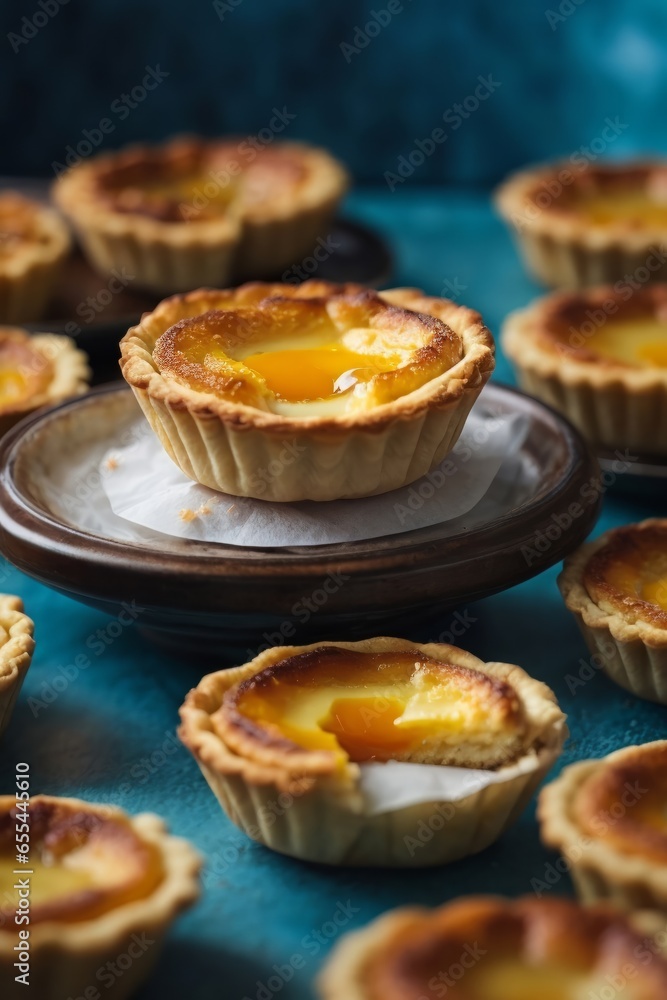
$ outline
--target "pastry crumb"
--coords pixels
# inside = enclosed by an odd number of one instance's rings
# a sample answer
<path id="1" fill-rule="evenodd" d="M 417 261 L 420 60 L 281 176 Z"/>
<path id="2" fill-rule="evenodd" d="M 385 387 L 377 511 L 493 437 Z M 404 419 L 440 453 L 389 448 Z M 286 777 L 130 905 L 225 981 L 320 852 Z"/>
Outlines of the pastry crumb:
<path id="1" fill-rule="evenodd" d="M 118 468 L 119 462 L 117 458 L 111 455 L 105 462 L 105 466 L 108 471 L 113 471 Z"/>
<path id="2" fill-rule="evenodd" d="M 191 522 L 199 517 L 205 516 L 211 513 L 211 506 L 219 502 L 214 498 L 210 498 L 209 500 L 202 504 L 195 510 L 188 508 L 181 509 L 179 513 L 180 519 L 187 523 Z"/>

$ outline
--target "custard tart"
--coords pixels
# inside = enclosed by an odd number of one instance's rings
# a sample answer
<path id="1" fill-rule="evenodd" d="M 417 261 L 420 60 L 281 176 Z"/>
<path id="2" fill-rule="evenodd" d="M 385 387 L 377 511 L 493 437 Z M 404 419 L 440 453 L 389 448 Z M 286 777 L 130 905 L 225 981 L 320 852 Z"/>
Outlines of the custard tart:
<path id="1" fill-rule="evenodd" d="M 191 290 L 203 284 L 221 285 L 233 278 L 274 276 L 313 252 L 317 238 L 325 235 L 347 187 L 347 173 L 326 151 L 299 143 L 277 142 L 263 146 L 244 140 L 210 141 L 180 138 L 156 147 L 138 146 L 92 158 L 73 167 L 54 184 L 54 200 L 71 221 L 92 264 L 103 273 L 123 268 L 136 285 L 161 293 Z"/>
<path id="2" fill-rule="evenodd" d="M 566 560 L 558 582 L 567 607 L 575 616 L 590 651 L 611 679 L 624 688 L 645 699 L 667 704 L 667 519 L 650 519 L 643 522 L 611 530 L 594 541 L 582 546 Z"/>
<path id="3" fill-rule="evenodd" d="M 446 996 L 450 1000 L 610 1000 L 657 1000 L 667 995 L 667 963 L 656 942 L 662 930 L 661 921 L 626 917 L 607 906 L 584 908 L 569 900 L 527 897 L 511 900 L 495 897 L 473 896 L 453 901 L 435 910 L 404 908 L 387 913 L 363 929 L 346 935 L 335 947 L 318 981 L 321 1000 L 429 1000 Z"/>
<path id="4" fill-rule="evenodd" d="M 538 300 L 528 307 L 513 313 L 506 320 L 502 334 L 502 347 L 516 369 L 521 387 L 565 414 L 593 444 L 610 448 L 624 448 L 646 454 L 667 455 L 667 283 L 637 289 L 631 296 L 617 287 L 603 287 L 575 293 L 556 293 Z"/>
<path id="5" fill-rule="evenodd" d="M 31 993 L 43 1000 L 61 1000 L 65 997 L 89 996 L 92 988 L 117 1000 L 131 995 L 152 970 L 168 928 L 176 916 L 197 899 L 200 858 L 186 841 L 168 835 L 163 821 L 150 813 L 131 817 L 116 807 L 42 795 L 28 799 L 14 795 L 0 797 L 0 881 L 6 888 L 0 934 L 0 969 L 4 978 L 3 999 L 14 1000 Z M 17 862 L 17 852 L 28 859 L 24 865 Z"/>
<path id="6" fill-rule="evenodd" d="M 513 230 L 526 267 L 540 281 L 552 287 L 571 288 L 615 282 L 630 286 L 667 278 L 667 164 L 660 162 L 630 162 L 575 166 L 569 161 L 525 170 L 510 176 L 496 192 L 496 203 L 500 213 Z"/>
<path id="7" fill-rule="evenodd" d="M 39 320 L 43 316 L 56 283 L 63 263 L 70 250 L 70 240 L 67 227 L 55 211 L 12 191 L 1 191 L 0 196 L 0 323 L 16 323 Z"/>
<path id="8" fill-rule="evenodd" d="M 439 464 L 454 446 L 471 408 L 494 368 L 493 340 L 477 312 L 408 288 L 375 293 L 360 286 L 308 281 L 302 285 L 250 283 L 227 291 L 202 290 L 164 300 L 121 340 L 121 370 L 168 454 L 187 476 L 205 485 L 230 494 L 276 501 L 329 500 L 381 494 L 414 481 Z"/>
<path id="9" fill-rule="evenodd" d="M 349 643 L 337 642 L 269 649 L 243 666 L 206 675 L 182 705 L 179 736 L 193 754 L 225 812 L 247 835 L 273 849 L 302 859 L 334 864 L 423 866 L 449 862 L 485 849 L 516 819 L 559 752 L 567 734 L 565 719 L 551 691 L 515 665 L 483 662 L 459 648 L 442 644 L 420 644 L 385 637 Z M 368 783 L 374 772 L 382 779 L 395 780 L 381 800 L 372 797 Z M 417 780 L 429 782 L 425 794 L 410 801 L 404 796 Z M 443 779 L 452 782 L 444 792 Z"/>
<path id="10" fill-rule="evenodd" d="M 599 760 L 585 760 L 570 766 L 540 794 L 539 809 L 542 838 L 545 844 L 561 852 L 566 861 L 579 895 L 584 903 L 604 899 L 624 908 L 667 911 L 667 815 L 664 807 L 667 797 L 667 741 L 662 740 L 619 750 Z"/>
<path id="11" fill-rule="evenodd" d="M 43 406 L 53 405 L 87 390 L 90 373 L 86 355 L 77 348 L 73 340 L 65 336 L 52 334 L 31 334 L 19 328 L 0 327 L 0 434 L 4 433 L 25 416 Z"/>
<path id="12" fill-rule="evenodd" d="M 33 638 L 34 626 L 32 620 L 25 615 L 22 601 L 18 597 L 0 593 L 0 737 L 6 728 L 19 693 L 31 662 L 35 644 Z"/>

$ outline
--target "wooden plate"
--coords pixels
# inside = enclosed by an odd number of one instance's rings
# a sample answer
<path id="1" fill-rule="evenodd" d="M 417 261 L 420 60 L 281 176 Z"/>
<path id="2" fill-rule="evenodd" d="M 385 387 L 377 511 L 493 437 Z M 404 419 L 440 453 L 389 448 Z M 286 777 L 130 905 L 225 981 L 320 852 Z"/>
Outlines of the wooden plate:
<path id="1" fill-rule="evenodd" d="M 532 475 L 533 487 L 517 489 L 512 479 L 493 484 L 485 498 L 467 515 L 431 527 L 359 542 L 321 546 L 257 549 L 203 543 L 156 534 L 141 543 L 125 540 L 120 517 L 118 538 L 103 536 L 80 526 L 86 512 L 107 501 L 94 471 L 73 484 L 64 478 L 83 456 L 94 463 L 137 417 L 137 404 L 124 384 L 111 384 L 25 420 L 0 442 L 0 527 L 4 555 L 25 573 L 74 598 L 115 615 L 127 601 L 142 607 L 137 626 L 175 650 L 208 649 L 219 660 L 231 660 L 267 644 L 381 634 L 409 634 L 419 621 L 523 581 L 563 558 L 587 536 L 599 512 L 598 465 L 582 438 L 560 415 L 519 391 L 491 383 L 481 398 L 494 415 L 522 412 L 530 422 L 518 460 Z M 56 511 L 48 493 L 54 491 L 70 491 L 74 499 L 67 517 Z"/>

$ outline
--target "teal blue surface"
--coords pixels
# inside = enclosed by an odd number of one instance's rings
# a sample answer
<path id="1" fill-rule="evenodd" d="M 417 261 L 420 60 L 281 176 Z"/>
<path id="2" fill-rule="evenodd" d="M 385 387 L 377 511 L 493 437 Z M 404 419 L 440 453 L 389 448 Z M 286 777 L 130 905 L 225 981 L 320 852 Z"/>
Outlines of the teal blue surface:
<path id="1" fill-rule="evenodd" d="M 503 839 L 482 854 L 452 866 L 423 871 L 329 869 L 284 858 L 247 840 L 222 814 L 191 756 L 174 738 L 178 706 L 199 677 L 196 660 L 172 660 L 143 641 L 133 625 L 119 631 L 107 617 L 54 593 L 7 566 L 0 576 L 0 589 L 20 594 L 36 623 L 37 652 L 0 755 L 0 791 L 12 791 L 15 761 L 30 763 L 33 790 L 118 803 L 131 812 L 150 810 L 163 814 L 175 832 L 191 839 L 206 858 L 203 899 L 172 929 L 170 943 L 139 1000 L 245 1000 L 268 1000 L 269 994 L 288 1000 L 312 998 L 312 981 L 333 940 L 388 908 L 407 903 L 437 904 L 464 893 L 495 892 L 513 895 L 539 890 L 570 895 L 570 880 L 551 867 L 557 857 L 540 846 L 533 806 Z M 482 658 L 515 662 L 552 686 L 568 714 L 572 734 L 562 762 L 602 755 L 624 745 L 667 736 L 667 709 L 630 697 L 589 666 L 585 647 L 557 592 L 555 568 L 525 584 L 465 608 L 470 626 L 460 643 Z M 483 197 L 414 190 L 398 193 L 361 192 L 349 201 L 349 213 L 384 231 L 398 253 L 396 283 L 415 284 L 434 294 L 447 293 L 480 310 L 496 334 L 504 315 L 539 291 L 524 275 L 507 235 Z M 609 491 L 597 531 L 665 511 L 665 501 L 628 502 Z M 414 630 L 414 639 L 435 639 L 449 629 L 453 617 L 447 614 L 434 628 Z M 511 381 L 508 364 L 499 356 L 498 378 Z M 127 593 L 127 600 L 141 605 L 142 593 Z M 585 684 L 572 684 L 584 664 Z M 88 666 L 71 668 L 78 654 Z"/>

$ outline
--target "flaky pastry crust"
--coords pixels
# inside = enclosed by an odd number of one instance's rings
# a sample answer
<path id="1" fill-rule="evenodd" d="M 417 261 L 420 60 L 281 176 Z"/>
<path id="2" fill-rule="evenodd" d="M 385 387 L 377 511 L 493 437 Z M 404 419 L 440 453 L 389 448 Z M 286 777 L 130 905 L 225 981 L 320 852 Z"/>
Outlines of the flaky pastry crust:
<path id="1" fill-rule="evenodd" d="M 663 519 L 649 519 L 640 523 L 609 531 L 592 542 L 586 543 L 566 559 L 557 583 L 567 607 L 574 615 L 591 652 L 600 657 L 603 668 L 615 682 L 646 699 L 667 703 L 667 627 L 663 620 L 664 612 L 631 594 L 618 594 L 606 581 L 609 568 L 616 561 L 630 558 L 650 549 L 656 538 L 662 543 L 667 522 Z M 593 592 L 588 591 L 587 574 Z"/>
<path id="2" fill-rule="evenodd" d="M 336 642 L 269 649 L 244 666 L 208 674 L 189 694 L 181 709 L 180 738 L 193 754 L 226 813 L 252 837 L 283 853 L 327 863 L 429 865 L 455 859 L 486 847 L 515 819 L 559 752 L 567 734 L 565 719 L 550 690 L 518 667 L 499 663 L 484 663 L 466 651 L 444 644 L 421 644 L 381 637 L 352 643 Z M 500 776 L 507 771 L 507 780 L 485 787 L 458 802 L 442 837 L 434 837 L 423 850 L 410 853 L 410 839 L 421 821 L 428 823 L 438 805 L 433 802 L 376 814 L 366 812 L 360 781 L 362 773 L 359 765 L 348 759 L 343 765 L 330 752 L 289 748 L 235 729 L 233 713 L 223 720 L 219 713 L 229 691 L 292 657 L 306 656 L 325 647 L 359 653 L 418 652 L 421 656 L 483 674 L 500 684 L 505 695 L 511 688 L 521 707 L 507 703 L 509 713 L 521 712 L 521 748 L 512 746 L 504 762 L 493 761 Z M 289 807 L 269 822 L 263 819 L 268 803 L 283 795 L 289 799 Z"/>
<path id="3" fill-rule="evenodd" d="M 568 767 L 541 792 L 538 809 L 542 840 L 548 846 L 560 851 L 566 860 L 580 898 L 586 903 L 603 899 L 627 909 L 667 910 L 667 834 L 646 820 L 644 809 L 648 797 L 656 794 L 655 785 L 662 789 L 667 759 L 667 741 L 656 742 L 624 748 L 598 760 L 582 761 Z"/>
<path id="4" fill-rule="evenodd" d="M 48 828 L 49 816 L 60 821 L 69 814 L 75 816 L 67 836 L 75 836 L 77 819 L 84 828 L 94 826 L 95 818 L 122 826 L 129 824 L 131 832 L 143 846 L 141 850 L 158 859 L 161 875 L 156 884 L 147 886 L 144 894 L 81 920 L 59 919 L 56 913 L 30 927 L 30 985 L 41 1000 L 59 1000 L 62 996 L 82 995 L 90 985 L 101 981 L 95 977 L 100 968 L 127 952 L 134 959 L 113 986 L 115 999 L 131 995 L 150 971 L 158 956 L 166 931 L 176 916 L 195 901 L 199 894 L 198 874 L 202 861 L 189 843 L 168 834 L 164 822 L 156 815 L 146 814 L 130 817 L 115 806 L 93 804 L 75 799 L 39 795 L 29 801 Z M 15 980 L 16 926 L 6 923 L 0 929 L 0 969 L 4 971 L 8 1000 L 18 1000 L 26 988 Z M 16 806 L 15 796 L 2 796 L 0 800 L 0 812 L 5 822 Z M 115 855 L 114 866 L 122 864 L 122 859 Z M 129 857 L 128 866 L 134 870 L 134 861 Z M 10 821 L 12 834 L 15 825 Z"/>
<path id="5" fill-rule="evenodd" d="M 667 182 L 667 166 L 658 161 L 574 166 L 570 161 L 537 166 L 513 174 L 496 190 L 495 201 L 498 211 L 513 230 L 526 267 L 539 280 L 553 287 L 574 288 L 625 280 L 641 267 L 647 272 L 645 280 L 664 280 L 667 275 L 667 264 L 661 249 L 667 240 L 667 228 L 662 224 L 634 226 L 629 219 L 620 218 L 604 225 L 597 225 L 577 210 L 577 196 L 583 194 L 613 194 L 655 187 L 663 191 Z"/>
<path id="6" fill-rule="evenodd" d="M 521 387 L 562 412 L 595 444 L 634 449 L 642 453 L 667 454 L 667 367 L 633 365 L 596 354 L 580 330 L 596 325 L 590 315 L 602 316 L 602 325 L 609 318 L 661 318 L 667 315 L 667 284 L 657 284 L 635 292 L 630 300 L 622 290 L 608 286 L 572 293 L 556 293 L 540 298 L 524 309 L 511 313 L 505 321 L 501 336 L 503 348 L 516 369 Z"/>
<path id="7" fill-rule="evenodd" d="M 313 251 L 318 234 L 324 236 L 347 186 L 347 176 L 341 165 L 323 150 L 300 143 L 274 143 L 266 147 L 251 147 L 246 140 L 211 140 L 182 137 L 156 147 L 136 146 L 87 160 L 70 170 L 54 184 L 53 197 L 75 226 L 94 265 L 103 271 L 126 266 L 136 283 L 162 293 L 185 291 L 205 283 L 220 284 L 232 279 L 274 275 Z M 167 183 L 192 177 L 192 193 L 149 195 L 145 192 L 158 181 Z"/>
<path id="8" fill-rule="evenodd" d="M 203 290 L 165 300 L 137 326 L 130 329 L 121 342 L 121 370 L 171 459 L 190 477 L 213 488 L 238 495 L 281 501 L 309 499 L 324 500 L 382 493 L 415 480 L 437 465 L 454 446 L 470 409 L 494 368 L 493 340 L 477 312 L 408 288 L 375 294 L 357 285 L 339 286 L 311 280 L 300 286 L 252 283 L 233 290 Z M 336 310 L 341 324 L 361 312 L 365 325 L 386 324 L 388 335 L 400 340 L 401 326 L 414 339 L 418 349 L 404 371 L 387 372 L 370 381 L 373 391 L 368 408 L 328 415 L 286 416 L 233 398 L 234 381 L 221 394 L 190 388 L 187 368 L 176 363 L 167 341 L 177 324 L 207 313 L 252 306 L 258 311 L 288 310 L 289 300 L 303 308 Z M 269 489 L 263 481 L 261 493 L 252 485 L 257 469 L 270 469 L 276 461 L 281 473 L 270 477 Z M 287 464 L 279 459 L 287 442 L 294 442 L 299 458 Z M 160 371 L 159 356 L 166 362 L 167 376 Z M 244 336 L 253 337 L 252 325 Z"/>
<path id="9" fill-rule="evenodd" d="M 13 708 L 30 665 L 35 644 L 33 639 L 34 623 L 24 612 L 23 603 L 19 597 L 0 593 L 0 737 L 4 731 L 9 721 Z"/>
<path id="10" fill-rule="evenodd" d="M 552 984 L 553 970 L 573 972 L 572 998 L 590 994 L 632 966 L 636 1000 L 652 1000 L 667 988 L 667 963 L 643 928 L 607 906 L 583 908 L 566 899 L 525 897 L 515 900 L 481 896 L 458 899 L 438 909 L 402 908 L 385 914 L 361 930 L 346 934 L 334 949 L 317 981 L 321 1000 L 417 1000 L 426 996 L 449 996 L 463 1000 L 483 995 L 469 984 L 481 971 L 493 982 L 494 965 L 511 991 L 506 968 L 514 963 L 514 976 L 520 977 L 522 968 L 531 972 L 533 985 L 542 965 L 545 987 Z M 525 983 L 520 996 L 529 995 Z"/>

